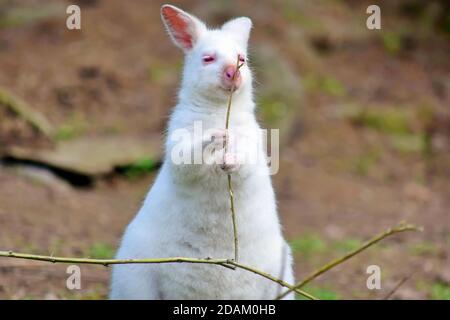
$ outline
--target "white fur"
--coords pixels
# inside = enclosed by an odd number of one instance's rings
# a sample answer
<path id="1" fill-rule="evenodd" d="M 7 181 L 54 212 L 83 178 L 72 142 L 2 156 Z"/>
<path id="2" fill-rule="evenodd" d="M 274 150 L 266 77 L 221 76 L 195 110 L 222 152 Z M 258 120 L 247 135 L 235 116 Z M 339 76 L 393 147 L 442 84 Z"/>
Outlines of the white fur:
<path id="1" fill-rule="evenodd" d="M 185 257 L 206 258 L 233 258 L 233 233 L 227 184 L 227 174 L 217 164 L 175 165 L 171 159 L 171 151 L 175 142 L 167 138 L 164 163 L 139 212 L 127 228 L 117 255 L 117 259 L 130 258 Z M 110 298 L 115 299 L 273 299 L 282 289 L 278 284 L 247 271 L 238 269 L 232 270 L 215 265 L 174 263 L 170 264 L 150 264 L 117 265 L 113 268 Z M 211 30 L 195 27 L 199 20 L 191 18 L 191 30 L 199 30 L 193 50 L 186 50 L 185 65 L 179 99 L 168 124 L 168 137 L 178 128 L 192 129 L 194 121 L 202 121 L 204 129 L 224 129 L 228 93 L 220 88 L 220 70 L 223 65 L 236 63 L 237 54 L 245 54 L 251 23 L 249 18 L 238 18 L 227 23 L 223 29 Z M 276 208 L 276 202 L 267 165 L 261 163 L 257 165 L 243 164 L 232 174 L 238 230 L 240 262 L 252 266 L 293 284 L 291 252 L 282 235 Z M 253 101 L 251 73 L 246 63 L 241 69 L 242 85 L 234 94 L 231 114 L 230 127 L 236 137 L 238 149 L 247 152 L 252 149 L 247 145 L 239 145 L 240 135 L 250 131 L 255 133 L 259 128 L 254 113 L 255 106 Z M 207 66 L 202 65 L 201 57 L 206 51 L 217 55 L 217 62 Z M 193 141 L 191 147 L 198 143 L 203 145 L 204 141 Z"/>

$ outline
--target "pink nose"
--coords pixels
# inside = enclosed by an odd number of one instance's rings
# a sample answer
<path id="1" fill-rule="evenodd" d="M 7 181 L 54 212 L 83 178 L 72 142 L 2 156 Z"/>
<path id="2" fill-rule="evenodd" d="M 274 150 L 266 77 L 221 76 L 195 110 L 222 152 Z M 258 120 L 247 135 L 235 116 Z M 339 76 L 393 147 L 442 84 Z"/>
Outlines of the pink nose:
<path id="1" fill-rule="evenodd" d="M 226 87 L 231 89 L 231 87 L 233 87 L 237 89 L 240 85 L 241 83 L 241 76 L 239 71 L 236 67 L 235 65 L 229 65 L 224 68 L 223 75 L 223 81 Z"/>

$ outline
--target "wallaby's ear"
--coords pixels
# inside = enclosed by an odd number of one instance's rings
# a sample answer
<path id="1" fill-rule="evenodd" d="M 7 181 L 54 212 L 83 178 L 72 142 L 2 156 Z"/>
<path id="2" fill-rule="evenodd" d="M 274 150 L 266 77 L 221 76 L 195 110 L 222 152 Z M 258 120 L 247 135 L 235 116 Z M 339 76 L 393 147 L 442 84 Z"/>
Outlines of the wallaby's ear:
<path id="1" fill-rule="evenodd" d="M 240 17 L 231 20 L 227 22 L 222 26 L 222 30 L 228 32 L 234 37 L 235 37 L 246 49 L 251 29 L 252 27 L 252 22 L 250 18 L 246 17 Z"/>
<path id="2" fill-rule="evenodd" d="M 195 17 L 172 5 L 163 5 L 161 8 L 161 14 L 162 20 L 171 38 L 175 44 L 186 52 L 192 49 L 199 38 L 206 30 L 206 26 L 201 21 Z"/>

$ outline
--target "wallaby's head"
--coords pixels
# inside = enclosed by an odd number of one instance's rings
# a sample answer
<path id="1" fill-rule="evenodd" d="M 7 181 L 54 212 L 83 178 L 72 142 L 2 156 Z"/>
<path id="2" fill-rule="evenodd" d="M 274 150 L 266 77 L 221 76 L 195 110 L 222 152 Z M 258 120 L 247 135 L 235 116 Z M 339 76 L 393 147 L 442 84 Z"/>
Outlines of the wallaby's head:
<path id="1" fill-rule="evenodd" d="M 220 29 L 210 30 L 197 18 L 176 7 L 169 5 L 163 5 L 161 9 L 162 20 L 173 42 L 185 52 L 185 61 L 182 88 L 185 92 L 197 97 L 216 101 L 225 100 L 233 87 L 237 94 L 251 89 L 251 73 L 247 63 L 247 44 L 252 24 L 250 19 L 245 17 L 236 18 L 225 23 Z M 237 68 L 237 59 L 242 66 Z"/>

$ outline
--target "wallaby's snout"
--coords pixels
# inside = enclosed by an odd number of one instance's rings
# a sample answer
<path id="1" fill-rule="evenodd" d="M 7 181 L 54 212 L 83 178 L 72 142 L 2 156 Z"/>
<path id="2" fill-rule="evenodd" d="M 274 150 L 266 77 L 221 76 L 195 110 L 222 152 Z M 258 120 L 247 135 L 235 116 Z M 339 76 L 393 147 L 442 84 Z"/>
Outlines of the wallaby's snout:
<path id="1" fill-rule="evenodd" d="M 224 69 L 223 70 L 222 76 L 222 80 L 224 87 L 227 91 L 232 89 L 236 90 L 240 87 L 242 80 L 240 72 L 236 65 L 226 65 Z"/>

